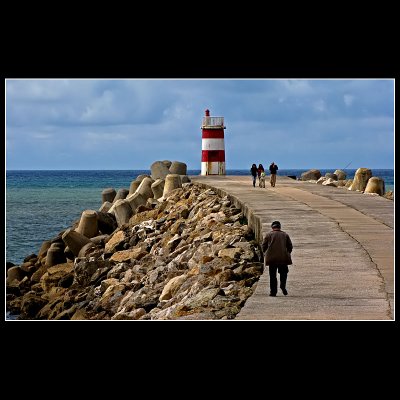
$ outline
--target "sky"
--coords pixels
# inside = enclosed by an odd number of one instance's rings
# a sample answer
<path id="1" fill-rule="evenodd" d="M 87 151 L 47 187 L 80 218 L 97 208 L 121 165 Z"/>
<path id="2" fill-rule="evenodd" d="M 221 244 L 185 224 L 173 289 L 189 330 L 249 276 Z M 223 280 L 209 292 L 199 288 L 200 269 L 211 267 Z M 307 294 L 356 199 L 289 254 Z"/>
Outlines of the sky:
<path id="1" fill-rule="evenodd" d="M 350 163 L 349 168 L 394 168 L 394 79 L 333 79 L 329 80 L 279 79 L 119 79 L 112 80 L 62 79 L 6 79 L 6 170 L 51 170 L 83 170 L 104 169 L 126 170 L 149 169 L 153 161 L 166 160 L 186 162 L 188 169 L 201 169 L 201 124 L 205 109 L 209 109 L 211 116 L 223 116 L 225 120 L 225 147 L 226 169 L 249 169 L 252 163 L 268 165 L 273 161 L 282 169 L 343 169 Z"/>

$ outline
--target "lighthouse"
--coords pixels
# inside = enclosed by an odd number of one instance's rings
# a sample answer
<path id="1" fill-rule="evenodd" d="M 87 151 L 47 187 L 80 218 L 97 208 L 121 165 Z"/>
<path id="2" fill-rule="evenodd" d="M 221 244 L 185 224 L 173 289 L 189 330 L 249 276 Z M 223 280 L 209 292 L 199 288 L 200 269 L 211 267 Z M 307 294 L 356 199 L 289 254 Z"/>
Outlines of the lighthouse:
<path id="1" fill-rule="evenodd" d="M 202 152 L 201 175 L 225 175 L 225 158 L 224 135 L 224 117 L 210 117 L 210 111 L 206 109 L 201 128 L 202 130 Z"/>

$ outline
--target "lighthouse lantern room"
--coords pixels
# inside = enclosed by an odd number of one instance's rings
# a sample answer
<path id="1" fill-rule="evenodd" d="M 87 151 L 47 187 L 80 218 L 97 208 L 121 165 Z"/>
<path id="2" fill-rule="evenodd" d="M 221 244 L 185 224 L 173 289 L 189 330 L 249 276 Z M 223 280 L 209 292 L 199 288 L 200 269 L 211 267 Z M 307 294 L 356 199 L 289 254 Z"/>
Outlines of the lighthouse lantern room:
<path id="1" fill-rule="evenodd" d="M 201 175 L 225 175 L 225 159 L 224 136 L 224 129 L 227 129 L 224 125 L 224 117 L 210 117 L 210 111 L 206 109 L 201 128 L 202 130 L 202 152 Z"/>

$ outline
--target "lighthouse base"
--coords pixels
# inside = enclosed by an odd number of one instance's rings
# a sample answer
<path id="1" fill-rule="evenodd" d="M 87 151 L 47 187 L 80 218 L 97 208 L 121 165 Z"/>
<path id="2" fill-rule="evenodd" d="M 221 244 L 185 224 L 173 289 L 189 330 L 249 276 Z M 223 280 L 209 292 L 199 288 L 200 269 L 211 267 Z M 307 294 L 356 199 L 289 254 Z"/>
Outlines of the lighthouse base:
<path id="1" fill-rule="evenodd" d="M 201 165 L 201 175 L 226 175 L 225 168 L 225 162 L 202 162 Z"/>

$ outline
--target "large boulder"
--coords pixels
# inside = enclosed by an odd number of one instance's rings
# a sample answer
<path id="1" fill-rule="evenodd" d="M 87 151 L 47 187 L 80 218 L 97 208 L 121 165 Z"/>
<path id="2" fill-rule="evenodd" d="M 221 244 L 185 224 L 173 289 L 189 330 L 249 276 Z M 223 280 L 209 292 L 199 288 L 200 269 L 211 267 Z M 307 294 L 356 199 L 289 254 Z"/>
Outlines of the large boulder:
<path id="1" fill-rule="evenodd" d="M 313 180 L 318 180 L 321 176 L 321 172 L 317 169 L 311 169 L 307 171 L 302 173 L 300 179 L 300 180 L 304 181 Z"/>
<path id="2" fill-rule="evenodd" d="M 383 179 L 379 177 L 371 177 L 368 181 L 365 189 L 365 193 L 376 193 L 382 196 L 385 194 L 385 184 Z"/>
<path id="3" fill-rule="evenodd" d="M 355 174 L 352 184 L 348 189 L 348 190 L 355 191 L 364 191 L 367 185 L 368 180 L 372 177 L 372 172 L 370 169 L 364 168 L 358 168 Z"/>
<path id="4" fill-rule="evenodd" d="M 74 267 L 72 263 L 64 263 L 48 268 L 46 273 L 40 278 L 40 283 L 44 291 L 47 292 L 53 287 L 58 285 L 61 280 L 67 276 L 73 274 Z"/>
<path id="5" fill-rule="evenodd" d="M 335 170 L 334 173 L 337 177 L 337 180 L 345 180 L 347 176 L 346 172 L 343 171 L 343 170 L 337 169 L 339 170 Z"/>

